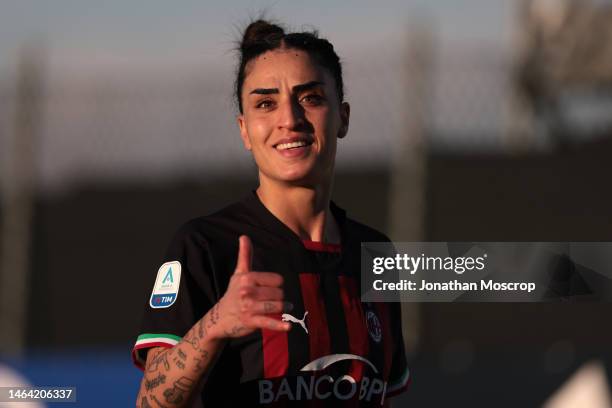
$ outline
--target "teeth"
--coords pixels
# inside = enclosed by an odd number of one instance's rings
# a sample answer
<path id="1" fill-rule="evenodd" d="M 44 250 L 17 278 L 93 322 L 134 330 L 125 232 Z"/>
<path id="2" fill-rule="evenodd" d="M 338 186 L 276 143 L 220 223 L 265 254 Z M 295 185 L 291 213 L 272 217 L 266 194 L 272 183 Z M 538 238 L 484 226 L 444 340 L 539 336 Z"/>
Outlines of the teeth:
<path id="1" fill-rule="evenodd" d="M 307 143 L 303 141 L 299 141 L 295 142 L 279 144 L 275 147 L 280 150 L 285 150 L 287 149 L 300 147 L 308 145 L 307 144 Z"/>

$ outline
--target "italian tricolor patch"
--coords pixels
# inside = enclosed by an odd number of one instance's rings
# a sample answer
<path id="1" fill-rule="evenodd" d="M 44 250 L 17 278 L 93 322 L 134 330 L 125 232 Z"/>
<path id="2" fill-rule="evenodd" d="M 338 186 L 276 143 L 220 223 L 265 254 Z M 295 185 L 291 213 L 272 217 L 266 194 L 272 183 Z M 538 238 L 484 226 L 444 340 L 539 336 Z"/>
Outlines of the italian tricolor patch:
<path id="1" fill-rule="evenodd" d="M 141 352 L 153 347 L 172 347 L 178 343 L 182 337 L 171 334 L 145 333 L 140 335 L 139 335 L 132 351 L 132 358 L 135 365 L 144 370 L 145 362 L 145 358 L 146 354 Z"/>

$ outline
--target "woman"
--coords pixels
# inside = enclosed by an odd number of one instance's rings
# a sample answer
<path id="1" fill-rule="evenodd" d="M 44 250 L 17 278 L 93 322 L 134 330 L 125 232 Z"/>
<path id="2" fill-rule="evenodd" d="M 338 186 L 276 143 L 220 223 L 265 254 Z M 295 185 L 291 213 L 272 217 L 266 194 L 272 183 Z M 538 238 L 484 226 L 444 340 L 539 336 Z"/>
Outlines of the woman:
<path id="1" fill-rule="evenodd" d="M 168 250 L 165 263 L 160 267 L 149 303 L 146 308 L 143 329 L 133 350 L 134 361 L 145 371 L 136 403 L 142 407 L 293 405 L 384 406 L 385 398 L 406 388 L 408 377 L 401 334 L 398 304 L 362 304 L 359 299 L 360 242 L 389 240 L 381 233 L 347 218 L 344 211 L 330 201 L 337 141 L 348 132 L 350 108 L 343 98 L 341 65 L 332 45 L 314 33 L 286 33 L 279 26 L 260 20 L 246 27 L 240 49 L 241 57 L 235 85 L 239 110 L 238 123 L 244 147 L 252 152 L 259 171 L 259 187 L 246 198 L 214 214 L 190 221 L 179 230 Z"/>

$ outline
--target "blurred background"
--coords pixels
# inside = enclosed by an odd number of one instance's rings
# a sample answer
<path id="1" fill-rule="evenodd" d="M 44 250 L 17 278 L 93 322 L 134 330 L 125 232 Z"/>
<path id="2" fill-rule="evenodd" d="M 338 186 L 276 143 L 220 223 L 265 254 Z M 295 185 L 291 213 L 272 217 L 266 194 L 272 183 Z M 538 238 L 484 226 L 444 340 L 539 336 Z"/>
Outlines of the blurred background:
<path id="1" fill-rule="evenodd" d="M 260 1 L 106 2 L 2 0 L 0 12 L 0 382 L 77 387 L 78 406 L 133 406 L 141 374 L 131 363 L 130 354 L 159 263 L 172 233 L 184 221 L 210 212 L 244 196 L 257 183 L 254 163 L 239 141 L 232 91 L 236 59 L 233 51 L 241 28 L 262 10 L 295 30 L 315 28 L 333 43 L 344 63 L 346 96 L 352 107 L 349 136 L 339 143 L 334 200 L 352 216 L 387 233 L 395 241 L 612 241 L 612 0 L 440 0 L 324 2 L 299 3 Z M 612 333 L 611 304 L 432 304 L 404 304 L 404 327 L 413 379 L 410 391 L 397 398 L 401 406 L 585 406 L 610 407 Z"/>

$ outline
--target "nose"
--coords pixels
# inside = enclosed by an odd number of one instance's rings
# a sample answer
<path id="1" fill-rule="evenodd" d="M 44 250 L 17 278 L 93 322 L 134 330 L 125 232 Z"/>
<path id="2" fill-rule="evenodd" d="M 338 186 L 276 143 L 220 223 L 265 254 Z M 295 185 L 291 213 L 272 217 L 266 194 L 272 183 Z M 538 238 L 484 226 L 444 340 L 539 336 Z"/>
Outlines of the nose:
<path id="1" fill-rule="evenodd" d="M 305 120 L 304 115 L 304 111 L 301 105 L 293 98 L 288 98 L 288 100 L 283 101 L 280 106 L 278 111 L 279 113 L 279 120 L 278 124 L 279 128 L 285 128 L 291 130 L 293 130 L 303 125 Z"/>

